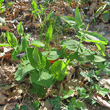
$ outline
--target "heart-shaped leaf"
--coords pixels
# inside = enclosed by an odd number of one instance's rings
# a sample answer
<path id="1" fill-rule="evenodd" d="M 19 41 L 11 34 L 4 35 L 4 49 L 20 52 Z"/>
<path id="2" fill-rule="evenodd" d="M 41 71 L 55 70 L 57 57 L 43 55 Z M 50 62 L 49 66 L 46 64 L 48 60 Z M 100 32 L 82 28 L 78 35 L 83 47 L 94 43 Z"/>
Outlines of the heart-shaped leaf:
<path id="1" fill-rule="evenodd" d="M 29 41 L 26 40 L 26 38 L 22 38 L 21 43 L 21 50 L 20 48 L 21 52 L 26 51 L 29 45 Z"/>
<path id="2" fill-rule="evenodd" d="M 82 22 L 80 14 L 78 7 L 76 7 L 75 12 L 75 20 L 79 27 L 82 23 Z"/>
<path id="3" fill-rule="evenodd" d="M 51 40 L 53 31 L 52 25 L 50 25 L 47 31 L 45 37 L 46 35 L 46 41 L 47 45 Z"/>
<path id="4" fill-rule="evenodd" d="M 47 60 L 55 60 L 59 58 L 60 58 L 61 52 L 60 50 L 54 49 L 50 51 L 46 51 L 42 52 L 42 55 L 46 57 L 44 58 L 47 58 Z"/>
<path id="5" fill-rule="evenodd" d="M 28 48 L 27 51 L 28 58 L 31 64 L 34 68 L 38 68 L 38 64 L 37 64 L 32 56 L 34 55 L 32 55 L 33 51 L 33 48 Z"/>
<path id="6" fill-rule="evenodd" d="M 31 46 L 32 45 L 39 47 L 44 47 L 46 45 L 44 43 L 38 40 L 34 40 L 31 42 Z"/>
<path id="7" fill-rule="evenodd" d="M 38 64 L 39 68 L 44 68 L 46 65 L 46 60 L 44 56 L 38 51 L 37 47 L 35 47 L 32 54 L 33 58 L 37 64 Z"/>
<path id="8" fill-rule="evenodd" d="M 78 41 L 70 39 L 64 40 L 61 42 L 60 46 L 63 46 L 66 45 L 66 48 L 70 50 L 77 51 L 77 48 L 79 52 L 81 52 L 81 50 L 85 50 L 85 48 L 84 45 Z M 80 44 L 80 48 L 79 48 L 79 44 Z M 79 49 L 78 48 L 79 48 Z"/>
<path id="9" fill-rule="evenodd" d="M 18 24 L 17 31 L 19 35 L 23 35 L 24 29 L 22 25 L 22 22 L 21 22 Z"/>
<path id="10" fill-rule="evenodd" d="M 94 60 L 96 62 L 103 62 L 107 60 L 104 58 L 104 57 L 96 55 L 93 56 L 95 57 Z"/>
<path id="11" fill-rule="evenodd" d="M 64 17 L 60 17 L 65 21 L 71 26 L 77 30 L 79 30 L 79 29 L 78 25 L 73 17 L 67 16 L 62 16 Z"/>
<path id="12" fill-rule="evenodd" d="M 34 68 L 29 64 L 25 66 L 20 67 L 22 68 L 18 68 L 18 69 L 15 73 L 15 74 L 14 78 L 18 81 L 20 81 L 24 79 L 24 76 L 28 74 L 29 72 L 34 70 Z"/>
<path id="13" fill-rule="evenodd" d="M 63 80 L 64 78 L 67 74 L 67 66 L 69 62 L 69 60 L 65 65 L 64 61 L 59 60 L 55 62 L 54 62 L 51 67 L 50 70 L 53 75 L 54 78 L 59 81 Z"/>
<path id="14" fill-rule="evenodd" d="M 11 33 L 7 31 L 6 34 L 7 40 L 9 44 L 10 45 L 12 46 L 10 47 L 16 48 L 18 44 L 17 38 Z"/>
<path id="15" fill-rule="evenodd" d="M 49 71 L 45 69 L 40 70 L 39 72 L 35 72 L 37 71 L 31 73 L 30 75 L 30 79 L 32 83 L 33 82 L 39 85 L 49 88 L 52 83 L 53 77 L 53 75 L 49 73 Z"/>

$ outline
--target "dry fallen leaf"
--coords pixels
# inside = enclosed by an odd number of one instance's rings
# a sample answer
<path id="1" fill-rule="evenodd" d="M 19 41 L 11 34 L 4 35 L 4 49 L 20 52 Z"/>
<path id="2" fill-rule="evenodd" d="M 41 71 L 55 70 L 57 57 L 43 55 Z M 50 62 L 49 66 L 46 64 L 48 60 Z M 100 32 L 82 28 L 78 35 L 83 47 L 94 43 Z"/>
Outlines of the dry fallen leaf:
<path id="1" fill-rule="evenodd" d="M 97 3 L 95 2 L 93 2 L 90 7 L 90 12 L 89 10 L 88 14 L 92 15 L 93 11 L 97 9 Z"/>
<path id="2" fill-rule="evenodd" d="M 102 79 L 99 81 L 99 85 L 103 87 L 108 88 L 110 91 L 110 79 Z"/>
<path id="3" fill-rule="evenodd" d="M 41 105 L 39 110 L 53 110 L 53 108 L 54 106 L 50 104 L 48 99 L 45 100 L 47 101 L 41 101 L 41 102 L 42 107 Z"/>
<path id="4" fill-rule="evenodd" d="M 110 108 L 110 103 L 107 101 L 106 101 L 104 97 L 99 94 L 96 94 L 91 97 L 94 99 L 103 106 L 105 106 L 109 108 Z"/>

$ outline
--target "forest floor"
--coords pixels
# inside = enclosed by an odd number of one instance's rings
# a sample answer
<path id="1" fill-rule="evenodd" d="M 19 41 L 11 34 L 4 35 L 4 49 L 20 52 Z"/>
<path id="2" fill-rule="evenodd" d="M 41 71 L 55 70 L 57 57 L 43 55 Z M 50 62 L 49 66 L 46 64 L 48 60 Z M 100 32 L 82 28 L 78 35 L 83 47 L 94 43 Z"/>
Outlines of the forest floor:
<path id="1" fill-rule="evenodd" d="M 50 104 L 48 98 L 53 98 L 54 94 L 58 94 L 62 95 L 61 90 L 63 84 L 65 84 L 65 87 L 67 91 L 69 86 L 70 87 L 74 89 L 75 89 L 76 85 L 77 87 L 79 83 L 79 79 L 75 79 L 72 77 L 76 71 L 77 70 L 77 66 L 68 66 L 67 71 L 71 75 L 70 82 L 65 79 L 56 83 L 48 90 L 48 96 L 46 93 L 46 98 L 43 99 L 38 97 L 37 94 L 32 94 L 29 89 L 29 78 L 27 78 L 23 81 L 19 82 L 14 79 L 14 75 L 17 70 L 17 67 L 20 62 L 20 59 L 14 60 L 11 58 L 11 54 L 13 50 L 13 48 L 9 47 L 0 47 L 0 110 L 18 110 L 16 106 L 15 108 L 16 103 L 17 105 L 25 107 L 20 110 L 33 110 L 35 109 L 29 105 L 31 105 L 31 101 L 33 102 L 37 100 L 39 101 L 40 105 L 39 110 L 52 110 L 54 106 Z M 107 61 L 110 61 L 110 56 L 109 58 L 110 50 L 110 14 L 106 16 L 106 20 L 103 16 L 103 12 L 106 10 L 110 10 L 110 4 L 107 9 L 103 8 L 99 13 L 95 15 L 94 13 L 98 10 L 100 6 L 104 6 L 105 4 L 106 3 L 98 2 L 91 2 L 79 4 L 73 1 L 70 6 L 66 2 L 60 1 L 61 2 L 50 3 L 47 8 L 46 6 L 44 9 L 41 13 L 45 13 L 46 16 L 50 15 L 50 13 L 54 12 L 54 15 L 50 17 L 52 18 L 46 20 L 46 25 L 48 25 L 48 23 L 53 21 L 56 26 L 57 33 L 53 36 L 58 36 L 58 40 L 62 38 L 69 38 L 71 39 L 75 33 L 73 29 L 65 27 L 67 26 L 60 28 L 63 30 L 59 30 L 59 28 L 57 28 L 58 23 L 61 23 L 58 21 L 54 21 L 55 17 L 70 16 L 74 18 L 76 6 L 80 7 L 79 8 L 80 14 L 87 27 L 88 23 L 89 25 L 88 31 L 98 33 L 105 37 L 106 38 L 108 43 L 105 47 L 105 52 L 108 56 L 106 57 Z M 20 36 L 17 31 L 17 29 L 18 25 L 21 21 L 24 29 L 24 33 L 32 34 L 31 35 L 30 39 L 29 37 L 29 42 L 33 41 L 35 39 L 40 39 L 41 37 L 40 33 L 42 29 L 42 26 L 43 20 L 44 15 L 39 16 L 38 14 L 36 18 L 33 17 L 31 4 L 31 0 L 25 0 L 21 2 L 16 0 L 17 1 L 11 0 L 6 0 L 4 1 L 6 2 L 2 3 L 2 7 L 6 10 L 2 13 L 0 13 L 0 43 L 4 42 L 5 35 L 6 31 L 8 31 L 14 34 L 18 40 L 19 42 L 20 40 Z M 103 99 L 93 99 L 97 101 L 98 102 L 93 105 L 92 106 L 90 101 L 89 103 L 87 99 L 82 103 L 86 106 L 86 110 L 109 110 L 110 108 L 110 104 L 104 104 L 100 102 L 103 101 L 101 102 L 107 101 L 101 97 Z M 102 79 L 99 81 L 102 81 L 101 86 L 110 89 L 110 83 L 109 74 L 101 74 Z M 84 44 L 87 48 L 91 48 L 91 43 L 84 43 Z M 46 32 L 48 26 L 45 26 L 42 35 Z M 83 65 L 82 66 L 86 69 L 90 68 Z M 36 1 L 39 7 L 40 2 L 36 0 Z M 77 93 L 74 93 L 73 96 L 77 96 Z M 93 49 L 95 50 L 96 47 L 94 45 Z M 108 97 L 110 97 L 108 93 L 107 98 L 110 100 Z M 61 110 L 65 110 L 64 108 L 60 108 Z M 4 21 L 5 25 L 2 25 Z M 83 78 L 81 77 L 83 80 L 82 82 L 84 82 Z M 46 14 L 45 12 L 46 9 Z M 25 105 L 27 106 L 22 106 Z M 70 109 L 73 110 L 75 109 Z"/>

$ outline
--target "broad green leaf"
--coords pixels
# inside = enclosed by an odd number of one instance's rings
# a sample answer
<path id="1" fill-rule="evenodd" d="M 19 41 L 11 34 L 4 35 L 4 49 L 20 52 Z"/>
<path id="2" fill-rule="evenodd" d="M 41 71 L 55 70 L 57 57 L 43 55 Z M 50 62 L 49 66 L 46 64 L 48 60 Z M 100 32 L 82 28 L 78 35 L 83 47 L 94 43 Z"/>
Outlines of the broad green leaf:
<path id="1" fill-rule="evenodd" d="M 72 95 L 74 91 L 75 90 L 69 90 L 67 94 L 68 95 Z"/>
<path id="2" fill-rule="evenodd" d="M 21 52 L 26 51 L 29 45 L 29 42 L 25 39 L 27 38 L 22 38 L 21 43 L 21 50 L 20 48 Z"/>
<path id="3" fill-rule="evenodd" d="M 38 81 L 37 79 L 37 84 L 38 84 L 45 87 L 49 88 L 52 83 L 53 77 L 53 75 L 48 72 L 50 71 L 46 70 L 44 70 L 44 69 L 40 71 L 40 75 Z"/>
<path id="4" fill-rule="evenodd" d="M 51 64 L 50 63 L 47 59 L 46 62 L 46 64 L 45 69 L 49 70 Z"/>
<path id="5" fill-rule="evenodd" d="M 0 43 L 0 47 L 10 46 L 12 46 L 6 43 Z"/>
<path id="6" fill-rule="evenodd" d="M 109 74 L 110 74 L 110 69 L 108 68 L 104 68 L 103 71 L 104 73 Z"/>
<path id="7" fill-rule="evenodd" d="M 1 0 L 0 3 L 4 2 L 4 0 Z"/>
<path id="8" fill-rule="evenodd" d="M 95 84 L 93 84 L 95 90 L 100 91 L 101 89 L 99 85 Z"/>
<path id="9" fill-rule="evenodd" d="M 36 46 L 33 51 L 32 56 L 35 61 L 38 65 L 39 68 L 44 68 L 46 65 L 46 60 L 44 56 L 38 51 L 37 47 Z"/>
<path id="10" fill-rule="evenodd" d="M 80 72 L 80 74 L 84 77 L 88 77 L 87 73 L 83 72 Z"/>
<path id="11" fill-rule="evenodd" d="M 19 58 L 16 57 L 19 52 L 18 52 L 14 49 L 11 54 L 11 56 L 13 60 L 17 60 Z"/>
<path id="12" fill-rule="evenodd" d="M 18 24 L 17 31 L 19 35 L 23 35 L 24 29 L 22 25 L 22 22 L 21 22 Z"/>
<path id="13" fill-rule="evenodd" d="M 84 51 L 79 55 L 77 55 L 79 56 L 75 59 L 81 63 L 86 63 L 94 60 L 94 53 L 93 53 L 90 51 Z"/>
<path id="14" fill-rule="evenodd" d="M 96 62 L 103 62 L 107 60 L 101 56 L 95 55 L 93 56 L 95 57 L 94 60 Z"/>
<path id="15" fill-rule="evenodd" d="M 74 105 L 76 104 L 73 104 L 69 103 L 68 106 L 67 110 L 76 110 L 78 109 L 73 106 Z"/>
<path id="16" fill-rule="evenodd" d="M 31 36 L 32 35 L 27 33 L 25 36 L 26 39 L 29 39 Z"/>
<path id="17" fill-rule="evenodd" d="M 106 66 L 101 62 L 97 62 L 97 65 L 98 69 L 104 69 Z"/>
<path id="18" fill-rule="evenodd" d="M 75 105 L 76 102 L 76 98 L 74 96 L 71 100 L 73 105 Z"/>
<path id="19" fill-rule="evenodd" d="M 77 37 L 82 40 L 84 40 L 88 42 L 100 43 L 105 44 L 107 45 L 107 41 L 106 38 L 105 38 L 101 35 L 97 33 L 89 32 L 80 31 L 79 30 L 78 35 Z"/>
<path id="20" fill-rule="evenodd" d="M 82 103 L 77 101 L 75 105 L 78 109 L 79 108 L 82 107 Z"/>
<path id="21" fill-rule="evenodd" d="M 80 14 L 78 7 L 76 7 L 75 12 L 75 20 L 79 27 L 82 23 L 82 22 Z"/>
<path id="22" fill-rule="evenodd" d="M 78 52 L 75 52 L 71 53 L 68 57 L 69 60 L 70 58 L 70 61 L 74 61 L 72 60 L 77 59 L 78 55 Z"/>
<path id="23" fill-rule="evenodd" d="M 19 59 L 15 56 L 18 56 L 16 55 L 20 53 L 19 48 L 19 46 L 17 46 L 15 50 L 14 48 L 11 54 L 11 58 L 14 60 L 15 60 Z"/>
<path id="24" fill-rule="evenodd" d="M 31 82 L 31 81 L 30 79 L 31 84 L 32 84 L 33 88 L 29 90 L 34 94 L 37 93 L 38 97 L 44 98 L 46 94 L 46 91 L 43 86 L 41 86 L 33 82 Z M 34 110 L 38 110 L 40 109 L 36 109 Z M 32 103 L 32 105 L 33 105 L 33 104 Z"/>
<path id="25" fill-rule="evenodd" d="M 12 46 L 10 47 L 16 48 L 18 44 L 17 38 L 11 33 L 7 31 L 6 34 L 7 40 L 9 44 L 10 45 Z"/>
<path id="26" fill-rule="evenodd" d="M 99 94 L 101 94 L 104 98 L 105 94 L 108 94 L 110 91 L 109 89 L 105 88 L 101 88 L 100 92 L 99 90 Z"/>
<path id="27" fill-rule="evenodd" d="M 70 97 L 69 95 L 65 95 L 62 97 L 62 99 L 66 99 Z"/>
<path id="28" fill-rule="evenodd" d="M 41 64 L 41 60 L 38 49 L 36 48 L 38 47 L 35 47 L 32 54 L 33 55 L 33 59 L 34 59 L 36 63 Z"/>
<path id="29" fill-rule="evenodd" d="M 67 91 L 63 89 L 62 88 L 62 93 L 66 95 L 67 93 Z"/>
<path id="30" fill-rule="evenodd" d="M 47 60 L 55 60 L 59 58 L 60 58 L 61 54 L 61 51 L 56 49 L 50 51 L 46 51 L 42 52 L 42 55 L 46 57 L 44 58 L 47 58 Z"/>
<path id="31" fill-rule="evenodd" d="M 22 68 L 18 68 L 18 69 L 15 73 L 15 74 L 14 78 L 18 81 L 20 81 L 24 79 L 24 76 L 28 74 L 29 72 L 34 70 L 34 68 L 29 64 L 25 66 L 22 66 Z"/>
<path id="32" fill-rule="evenodd" d="M 53 77 L 53 75 L 49 73 L 49 71 L 45 69 L 43 69 L 39 71 L 39 73 L 35 71 L 30 74 L 30 80 L 35 83 L 42 86 L 49 88 L 52 83 Z"/>
<path id="33" fill-rule="evenodd" d="M 70 50 L 77 51 L 77 49 L 78 49 L 78 52 L 81 52 L 81 50 L 85 50 L 85 48 L 84 45 L 78 41 L 70 39 L 64 40 L 61 42 L 60 46 L 63 46 L 66 45 L 66 48 Z M 80 48 L 79 48 L 79 44 L 80 44 Z M 78 48 L 79 48 L 79 49 Z"/>
<path id="34" fill-rule="evenodd" d="M 37 69 L 38 68 L 38 64 L 37 64 L 32 56 L 34 55 L 32 55 L 33 51 L 33 48 L 28 48 L 27 51 L 28 58 L 32 66 Z"/>
<path id="35" fill-rule="evenodd" d="M 106 61 L 104 64 L 104 66 L 109 68 L 110 66 L 110 62 Z"/>
<path id="36" fill-rule="evenodd" d="M 46 41 L 47 45 L 51 40 L 53 31 L 52 25 L 50 25 L 47 31 L 45 37 L 46 37 Z"/>
<path id="37" fill-rule="evenodd" d="M 45 98 L 46 94 L 46 89 L 45 88 L 41 86 L 39 89 L 38 94 L 37 92 L 38 97 L 43 98 Z M 35 108 L 35 110 L 36 110 L 36 109 Z M 38 108 L 38 110 L 39 110 L 39 109 Z"/>
<path id="38" fill-rule="evenodd" d="M 78 25 L 73 17 L 67 16 L 62 16 L 61 18 L 71 26 L 75 29 L 78 30 L 79 30 L 79 29 Z"/>
<path id="39" fill-rule="evenodd" d="M 33 87 L 30 89 L 31 93 L 35 94 L 36 93 L 38 92 L 40 87 L 43 87 L 35 83 L 30 80 L 31 83 Z M 30 72 L 30 74 L 31 74 L 31 73 Z"/>
<path id="40" fill-rule="evenodd" d="M 66 52 L 66 46 L 65 44 L 62 48 L 61 52 L 61 56 L 59 57 L 63 58 L 67 58 L 68 54 Z"/>
<path id="41" fill-rule="evenodd" d="M 46 45 L 44 43 L 38 40 L 34 40 L 31 42 L 31 46 L 32 45 L 39 47 L 44 47 Z"/>
<path id="42" fill-rule="evenodd" d="M 67 74 L 67 66 L 69 62 L 68 61 L 66 65 L 64 62 L 64 61 L 59 60 L 55 62 L 54 62 L 51 67 L 50 70 L 50 71 L 53 75 L 54 78 L 59 81 L 62 81 Z"/>
<path id="43" fill-rule="evenodd" d="M 82 55 L 80 56 L 78 56 L 76 60 L 81 63 L 84 63 L 82 64 L 89 62 L 94 60 L 89 59 L 92 57 L 93 58 L 95 57 L 92 55 L 88 56 Z"/>
<path id="44" fill-rule="evenodd" d="M 93 77 L 95 74 L 94 70 L 90 70 L 88 74 L 89 77 Z"/>

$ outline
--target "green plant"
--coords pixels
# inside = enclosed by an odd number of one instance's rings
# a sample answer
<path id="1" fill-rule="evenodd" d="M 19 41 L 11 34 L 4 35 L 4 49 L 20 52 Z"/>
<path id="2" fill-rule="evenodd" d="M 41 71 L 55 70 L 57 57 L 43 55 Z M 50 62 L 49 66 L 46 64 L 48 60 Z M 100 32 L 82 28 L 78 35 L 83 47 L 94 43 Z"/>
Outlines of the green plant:
<path id="1" fill-rule="evenodd" d="M 13 4 L 13 2 L 5 2 L 5 7 L 7 8 L 11 8 Z"/>
<path id="2" fill-rule="evenodd" d="M 31 42 L 31 48 L 27 39 L 30 37 L 30 34 L 24 34 L 24 30 L 22 24 L 22 22 L 19 23 L 17 30 L 20 37 L 19 42 L 17 39 L 13 34 L 7 31 L 6 34 L 8 44 L 4 43 L 0 44 L 0 46 L 10 46 L 13 48 L 12 57 L 15 60 L 19 58 L 21 62 L 20 63 L 16 72 L 14 78 L 18 81 L 23 81 L 25 76 L 29 73 L 29 80 L 31 84 L 30 90 L 34 95 L 36 92 L 39 97 L 44 98 L 46 94 L 46 89 L 50 87 L 52 85 L 57 81 L 62 81 L 67 75 L 67 67 L 70 63 L 73 64 L 73 60 L 76 60 L 76 64 L 79 65 L 92 62 L 97 65 L 98 64 L 103 62 L 107 60 L 101 56 L 105 56 L 105 45 L 107 44 L 107 40 L 102 36 L 96 33 L 88 32 L 88 25 L 86 29 L 85 30 L 85 25 L 82 21 L 79 11 L 78 7 L 76 7 L 75 14 L 75 18 L 68 16 L 66 16 L 60 17 L 69 24 L 75 30 L 77 34 L 75 37 L 79 38 L 79 41 L 74 40 L 74 37 L 73 39 L 69 39 L 63 40 L 61 41 L 59 46 L 62 48 L 58 49 L 56 45 L 53 47 L 51 46 L 50 41 L 52 41 L 53 35 L 53 25 L 51 22 L 49 25 L 47 31 L 44 36 L 44 40 L 42 41 L 36 39 Z M 76 99 L 72 98 L 68 106 L 65 107 L 69 109 L 70 110 L 75 110 L 79 108 L 83 109 L 82 104 L 80 101 L 76 101 Z M 62 92 L 66 93 L 64 97 L 60 97 L 60 96 L 56 97 L 54 102 L 51 98 L 50 104 L 55 105 L 55 109 L 59 109 L 60 107 L 60 100 L 62 100 L 69 97 L 69 92 Z M 98 50 L 99 51 L 91 51 L 91 49 L 86 49 L 86 48 L 83 44 L 84 41 L 89 42 L 91 42 L 97 46 Z M 91 70 L 88 75 L 83 72 L 79 73 L 84 77 L 88 77 L 88 81 L 92 83 L 93 85 L 93 80 L 90 78 L 94 77 L 98 79 L 95 72 Z M 88 98 L 89 96 L 84 88 L 81 88 L 77 87 L 77 91 L 79 92 L 80 98 Z M 34 12 L 35 14 L 38 9 L 36 4 L 34 0 L 31 3 L 33 10 L 33 14 Z M 67 48 L 69 51 L 69 55 L 66 51 Z M 42 53 L 40 50 L 41 48 L 43 51 Z M 51 65 L 51 61 L 55 61 L 52 63 Z M 96 86 L 95 84 L 94 89 Z"/>
<path id="3" fill-rule="evenodd" d="M 0 40 L 2 44 L 3 43 L 6 41 L 5 37 L 5 33 L 2 32 L 0 36 Z"/>
<path id="4" fill-rule="evenodd" d="M 54 105 L 54 110 L 60 110 L 61 105 L 63 106 L 61 107 L 67 110 L 77 110 L 79 108 L 83 109 L 82 108 L 82 104 L 79 100 L 78 102 L 75 97 L 71 98 L 71 100 L 67 100 L 67 105 L 64 100 L 69 98 L 73 93 L 74 91 L 73 90 L 69 90 L 68 92 L 64 90 L 62 90 L 62 94 L 63 92 L 64 96 L 57 96 L 55 99 L 51 98 L 49 100 L 50 104 L 53 105 Z"/>
<path id="5" fill-rule="evenodd" d="M 109 93 L 110 90 L 106 88 L 102 88 L 98 85 L 97 84 L 93 84 L 95 90 L 99 92 L 98 93 L 102 95 L 103 96 L 105 96 L 105 94 Z"/>
<path id="6" fill-rule="evenodd" d="M 110 10 L 107 9 L 110 7 L 110 3 L 109 2 L 105 2 L 105 4 L 99 7 L 96 12 L 94 17 L 96 18 L 99 17 L 100 14 L 102 16 L 100 17 L 104 23 L 107 23 L 110 19 Z"/>
<path id="7" fill-rule="evenodd" d="M 88 74 L 84 72 L 80 72 L 80 73 L 83 77 L 88 78 L 88 80 L 92 85 L 93 83 L 93 82 L 92 78 L 96 78 L 94 79 L 99 80 L 97 76 L 94 71 L 95 70 L 92 70 L 88 72 Z"/>
<path id="8" fill-rule="evenodd" d="M 32 12 L 34 17 L 37 17 L 39 15 L 43 15 L 43 12 L 44 8 L 43 8 L 41 4 L 40 6 L 40 10 L 38 7 L 35 1 L 36 0 L 32 0 L 31 4 L 32 10 L 33 8 Z"/>
<path id="9" fill-rule="evenodd" d="M 44 97 L 46 92 L 44 87 L 49 88 L 51 84 L 55 83 L 56 80 L 60 81 L 63 80 L 67 73 L 66 68 L 69 62 L 69 59 L 66 63 L 62 60 L 59 60 L 54 63 L 51 66 L 50 63 L 48 60 L 55 60 L 59 58 L 61 54 L 60 50 L 53 48 L 49 45 L 49 43 L 52 37 L 52 25 L 50 25 L 47 31 L 46 35 L 46 39 L 45 43 L 41 42 L 42 41 L 36 40 L 32 41 L 31 45 L 35 46 L 35 48 L 28 47 L 26 38 L 21 38 L 21 45 L 19 46 L 20 50 L 20 52 L 26 51 L 26 53 L 24 57 L 22 58 L 24 58 L 22 63 L 18 65 L 18 69 L 15 74 L 15 79 L 18 81 L 20 81 L 24 79 L 24 76 L 26 76 L 26 74 L 30 73 L 30 74 L 29 78 L 31 83 L 33 87 L 31 90 L 32 93 L 35 93 L 32 91 L 36 90 L 37 94 L 41 97 Z M 14 46 L 14 51 L 16 51 L 18 42 L 16 44 L 16 38 L 12 36 L 13 40 L 10 41 L 8 36 L 7 38 L 8 42 L 13 48 Z M 20 22 L 17 30 L 19 34 L 19 35 L 23 35 L 23 29 Z M 42 53 L 41 54 L 38 50 L 38 47 L 45 49 L 46 50 Z M 15 55 L 13 53 L 12 54 L 15 58 Z M 60 66 L 62 68 L 57 68 Z M 16 55 L 18 54 L 17 52 Z M 40 93 L 38 92 L 41 91 Z"/>
<path id="10" fill-rule="evenodd" d="M 32 110 L 39 110 L 39 102 L 38 101 L 34 101 L 33 104 L 32 102 L 30 106 L 28 106 L 25 104 L 21 105 L 17 104 L 15 104 L 15 107 L 11 110 L 30 110 L 30 107 L 34 109 Z"/>

